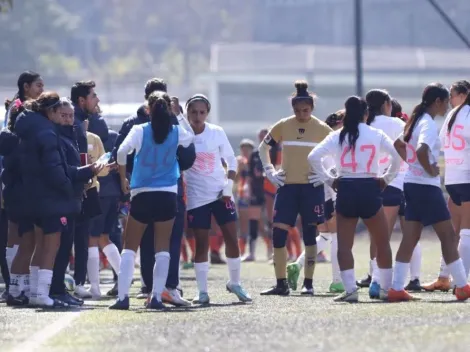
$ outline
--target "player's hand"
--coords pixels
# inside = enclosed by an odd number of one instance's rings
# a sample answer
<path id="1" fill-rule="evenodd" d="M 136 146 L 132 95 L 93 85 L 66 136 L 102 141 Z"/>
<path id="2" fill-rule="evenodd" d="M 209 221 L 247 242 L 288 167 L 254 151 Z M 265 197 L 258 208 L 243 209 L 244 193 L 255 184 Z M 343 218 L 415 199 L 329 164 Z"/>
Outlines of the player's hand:
<path id="1" fill-rule="evenodd" d="M 95 162 L 95 163 L 89 165 L 90 168 L 92 172 L 95 176 L 99 174 L 103 169 L 105 166 L 104 164 L 98 163 Z"/>
<path id="2" fill-rule="evenodd" d="M 179 98 L 175 96 L 171 97 L 171 109 L 174 115 L 177 116 L 179 115 L 181 111 L 180 112 Z"/>
<path id="3" fill-rule="evenodd" d="M 331 186 L 331 187 L 337 194 L 338 190 L 338 180 L 340 179 L 336 178 L 332 181 Z"/>
<path id="4" fill-rule="evenodd" d="M 434 177 L 439 176 L 440 172 L 440 169 L 437 163 L 435 163 L 431 165 L 431 171 L 430 175 Z"/>
<path id="5" fill-rule="evenodd" d="M 284 182 L 286 177 L 285 172 L 282 170 L 275 170 L 273 165 L 266 165 L 265 170 L 266 176 L 270 182 L 278 188 L 284 186 Z"/>
<path id="6" fill-rule="evenodd" d="M 121 190 L 123 193 L 124 194 L 129 194 L 130 192 L 130 187 L 129 182 L 127 178 L 123 179 L 121 179 Z"/>
<path id="7" fill-rule="evenodd" d="M 387 186 L 387 183 L 383 177 L 379 177 L 381 178 L 378 178 L 379 186 L 382 192 Z"/>
<path id="8" fill-rule="evenodd" d="M 309 183 L 313 185 L 315 187 L 322 185 L 324 182 L 323 177 L 319 175 L 312 172 L 308 174 L 308 177 Z"/>

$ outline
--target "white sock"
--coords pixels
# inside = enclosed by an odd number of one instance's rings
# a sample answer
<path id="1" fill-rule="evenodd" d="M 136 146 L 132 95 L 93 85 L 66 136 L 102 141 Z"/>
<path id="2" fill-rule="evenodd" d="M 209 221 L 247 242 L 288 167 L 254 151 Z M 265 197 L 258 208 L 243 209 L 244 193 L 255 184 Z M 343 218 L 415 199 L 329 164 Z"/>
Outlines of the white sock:
<path id="1" fill-rule="evenodd" d="M 369 265 L 369 270 L 368 275 L 372 277 L 373 271 L 373 259 L 371 259 Z"/>
<path id="2" fill-rule="evenodd" d="M 226 258 L 229 272 L 230 284 L 235 285 L 240 285 L 241 260 L 239 256 L 238 258 Z"/>
<path id="3" fill-rule="evenodd" d="M 467 279 L 469 274 L 470 268 L 470 229 L 462 229 L 460 232 L 460 238 L 458 247 L 459 253 L 463 263 L 465 270 Z"/>
<path id="4" fill-rule="evenodd" d="M 347 293 L 349 293 L 353 292 L 357 289 L 354 269 L 348 269 L 350 270 L 341 271 L 340 273 L 343 284 Z"/>
<path id="5" fill-rule="evenodd" d="M 195 263 L 194 265 L 195 269 L 195 273 L 198 289 L 199 292 L 203 292 L 207 293 L 208 291 L 207 285 L 208 277 L 209 266 L 209 262 L 204 262 L 200 263 Z"/>
<path id="6" fill-rule="evenodd" d="M 53 270 L 43 269 L 39 269 L 38 274 L 38 289 L 37 296 L 42 298 L 47 297 L 49 297 L 49 292 L 53 274 Z"/>
<path id="7" fill-rule="evenodd" d="M 121 301 L 125 299 L 125 297 L 129 295 L 129 290 L 132 283 L 133 276 L 134 270 L 134 265 L 136 253 L 129 249 L 123 249 L 121 256 L 121 262 L 118 277 L 118 296 Z"/>
<path id="8" fill-rule="evenodd" d="M 11 269 L 12 263 L 15 257 L 18 250 L 19 245 L 15 245 L 12 247 L 6 247 L 6 258 L 8 269 L 11 275 Z"/>
<path id="9" fill-rule="evenodd" d="M 24 280 L 24 276 L 26 276 L 27 275 L 17 274 L 10 274 L 10 280 L 9 293 L 11 296 L 16 297 L 20 296 L 20 295 L 23 290 Z"/>
<path id="10" fill-rule="evenodd" d="M 330 235 L 329 233 L 322 232 L 321 231 L 317 237 L 316 236 L 317 248 L 317 253 L 319 253 L 325 250 L 326 250 L 328 243 L 331 240 Z"/>
<path id="11" fill-rule="evenodd" d="M 100 259 L 98 247 L 89 247 L 88 249 L 87 272 L 88 278 L 90 282 L 92 288 L 99 288 L 100 281 L 99 276 L 99 261 Z"/>
<path id="12" fill-rule="evenodd" d="M 381 289 L 385 291 L 386 293 L 391 288 L 392 284 L 393 273 L 393 269 L 389 268 L 385 269 L 379 268 L 380 281 L 379 281 Z"/>
<path id="13" fill-rule="evenodd" d="M 27 275 L 23 275 L 23 290 L 25 294 L 25 296 L 29 298 L 31 294 L 30 291 L 30 276 L 28 273 Z"/>
<path id="14" fill-rule="evenodd" d="M 456 288 L 461 288 L 467 285 L 467 278 L 465 274 L 465 270 L 462 259 L 460 258 L 455 261 L 447 265 L 451 274 L 453 278 L 453 283 L 458 287 Z"/>
<path id="15" fill-rule="evenodd" d="M 450 272 L 443 258 L 444 257 L 441 257 L 440 268 L 439 277 L 445 278 L 449 278 L 450 274 Z"/>
<path id="16" fill-rule="evenodd" d="M 372 259 L 374 260 L 371 260 L 372 271 L 371 276 L 372 277 L 371 282 L 379 283 L 380 281 L 380 274 L 376 258 Z"/>
<path id="17" fill-rule="evenodd" d="M 162 300 L 161 296 L 166 284 L 168 274 L 170 259 L 170 254 L 167 252 L 159 252 L 155 254 L 155 263 L 153 271 L 153 282 L 152 297 L 155 297 L 160 303 Z"/>
<path id="18" fill-rule="evenodd" d="M 393 277 L 392 288 L 397 291 L 401 291 L 404 290 L 405 286 L 405 282 L 408 276 L 409 268 L 410 264 L 408 263 L 399 262 L 397 261 L 394 268 L 393 273 Z"/>
<path id="19" fill-rule="evenodd" d="M 420 278 L 421 266 L 422 251 L 420 243 L 418 242 L 414 249 L 410 263 L 410 276 L 411 280 L 415 280 Z"/>
<path id="20" fill-rule="evenodd" d="M 30 266 L 30 297 L 34 297 L 33 298 L 37 297 L 38 291 L 38 275 L 39 267 L 37 266 Z"/>
<path id="21" fill-rule="evenodd" d="M 331 246 L 330 251 L 332 269 L 332 273 L 333 283 L 336 283 L 341 282 L 340 267 L 339 269 L 338 257 L 337 252 L 338 254 L 338 245 L 337 234 L 332 232 L 331 237 Z"/>
<path id="22" fill-rule="evenodd" d="M 299 266 L 300 269 L 302 269 L 304 265 L 305 257 L 305 251 L 303 251 L 299 257 L 297 259 L 295 263 Z"/>
<path id="23" fill-rule="evenodd" d="M 121 257 L 119 251 L 117 247 L 114 243 L 112 243 L 107 245 L 107 246 L 103 248 L 103 252 L 106 256 L 111 266 L 115 272 L 118 272 L 120 267 Z"/>

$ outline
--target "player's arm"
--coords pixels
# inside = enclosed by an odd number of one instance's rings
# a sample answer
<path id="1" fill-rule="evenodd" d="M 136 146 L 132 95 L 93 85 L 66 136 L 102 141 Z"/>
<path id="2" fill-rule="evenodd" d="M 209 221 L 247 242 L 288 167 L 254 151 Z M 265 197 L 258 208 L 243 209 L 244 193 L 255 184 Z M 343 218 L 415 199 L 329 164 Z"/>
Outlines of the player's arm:
<path id="1" fill-rule="evenodd" d="M 308 156 L 308 161 L 313 172 L 317 176 L 316 178 L 317 182 L 323 181 L 324 182 L 331 186 L 334 182 L 335 178 L 326 171 L 323 164 L 323 159 L 328 156 L 332 156 L 335 155 L 335 150 L 339 145 L 338 140 L 331 135 L 329 135 L 310 152 Z"/>
<path id="2" fill-rule="evenodd" d="M 420 133 L 418 137 L 416 153 L 417 158 L 419 162 L 426 172 L 433 177 L 439 175 L 439 169 L 435 160 L 430 160 L 429 156 L 436 140 L 437 130 L 436 126 L 433 124 L 427 123 L 422 126 Z"/>
<path id="3" fill-rule="evenodd" d="M 391 184 L 390 183 L 398 174 L 400 168 L 401 162 L 401 158 L 394 146 L 394 142 L 386 135 L 380 131 L 382 139 L 381 140 L 380 150 L 384 153 L 389 154 L 391 158 L 391 163 L 386 172 L 382 177 L 387 184 Z"/>

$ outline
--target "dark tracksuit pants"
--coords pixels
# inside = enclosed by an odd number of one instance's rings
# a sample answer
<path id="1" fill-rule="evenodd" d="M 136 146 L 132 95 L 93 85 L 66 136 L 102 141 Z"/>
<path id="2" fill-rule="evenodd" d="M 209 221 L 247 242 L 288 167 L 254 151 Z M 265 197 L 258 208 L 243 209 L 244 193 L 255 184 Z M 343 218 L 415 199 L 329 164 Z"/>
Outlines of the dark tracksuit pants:
<path id="1" fill-rule="evenodd" d="M 7 264 L 6 257 L 6 249 L 8 238 L 8 220 L 6 212 L 3 208 L 0 213 L 0 265 L 1 273 L 7 289 L 9 288 L 10 276 Z"/>
<path id="2" fill-rule="evenodd" d="M 82 215 L 79 215 L 75 223 L 74 243 L 75 259 L 75 266 L 74 277 L 76 285 L 84 285 L 86 280 L 87 269 L 88 251 L 88 242 L 89 236 L 90 220 Z"/>
<path id="3" fill-rule="evenodd" d="M 178 196 L 178 211 L 176 215 L 170 242 L 170 260 L 169 271 L 166 286 L 167 288 L 174 289 L 178 287 L 179 283 L 179 268 L 180 250 L 184 227 L 185 205 L 182 197 Z M 153 284 L 153 270 L 155 259 L 153 224 L 148 226 L 142 238 L 140 249 L 141 265 L 141 273 L 145 286 L 151 291 Z"/>
<path id="4" fill-rule="evenodd" d="M 61 234 L 60 242 L 60 246 L 56 255 L 53 271 L 53 275 L 51 284 L 50 289 L 50 295 L 61 295 L 66 293 L 66 290 L 64 282 L 66 269 L 69 263 L 70 254 L 72 249 L 74 239 L 75 225 L 75 217 L 68 217 L 67 220 L 67 224 Z"/>

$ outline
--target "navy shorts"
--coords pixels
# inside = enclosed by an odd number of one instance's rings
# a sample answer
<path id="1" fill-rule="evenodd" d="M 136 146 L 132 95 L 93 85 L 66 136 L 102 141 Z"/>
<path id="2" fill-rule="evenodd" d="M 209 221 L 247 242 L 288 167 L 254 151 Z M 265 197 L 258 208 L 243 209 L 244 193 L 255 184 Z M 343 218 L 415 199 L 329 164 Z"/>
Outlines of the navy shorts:
<path id="1" fill-rule="evenodd" d="M 441 188 L 436 186 L 410 183 L 404 183 L 404 191 L 406 204 L 405 211 L 405 219 L 408 221 L 412 221 L 421 222 L 425 226 L 432 225 L 450 219 L 450 214 Z"/>
<path id="2" fill-rule="evenodd" d="M 233 201 L 226 202 L 220 199 L 210 203 L 187 211 L 187 217 L 188 227 L 192 229 L 204 229 L 209 230 L 211 227 L 211 218 L 213 215 L 216 221 L 219 226 L 222 226 L 226 224 L 237 220 L 238 219 L 235 207 Z"/>
<path id="3" fill-rule="evenodd" d="M 42 230 L 44 235 L 56 233 L 61 233 L 68 228 L 67 227 L 68 222 L 66 217 L 54 216 L 50 216 L 52 217 L 39 218 L 34 221 L 34 225 L 38 227 Z"/>
<path id="4" fill-rule="evenodd" d="M 168 221 L 176 217 L 177 209 L 177 194 L 172 192 L 157 191 L 141 192 L 132 198 L 130 206 L 130 215 L 137 221 L 145 224 Z"/>
<path id="5" fill-rule="evenodd" d="M 20 237 L 24 234 L 28 232 L 32 232 L 34 229 L 34 221 L 28 220 L 26 218 L 14 216 L 11 216 L 11 214 L 7 212 L 7 216 L 8 220 L 18 225 L 18 234 Z"/>
<path id="6" fill-rule="evenodd" d="M 91 220 L 90 229 L 90 237 L 98 237 L 102 234 L 110 234 L 113 230 L 118 219 L 118 215 L 119 197 L 115 196 L 109 197 L 100 197 L 100 206 L 102 213 L 96 217 Z"/>
<path id="7" fill-rule="evenodd" d="M 404 197 L 403 191 L 393 186 L 387 186 L 382 192 L 381 196 L 382 198 L 382 203 L 384 207 L 390 207 L 399 206 L 402 204 Z"/>
<path id="8" fill-rule="evenodd" d="M 460 206 L 462 202 L 469 202 L 470 200 L 470 184 L 453 184 L 451 185 L 447 185 L 445 186 L 448 193 L 453 202 L 458 206 Z"/>
<path id="9" fill-rule="evenodd" d="M 328 199 L 325 203 L 324 208 L 325 216 L 325 220 L 327 220 L 327 221 L 332 219 L 335 209 L 334 201 L 332 199 Z"/>
<path id="10" fill-rule="evenodd" d="M 279 223 L 288 225 L 292 227 L 295 226 L 298 215 L 300 215 L 304 224 L 320 224 L 324 222 L 324 215 L 325 211 L 324 207 L 325 203 L 324 187 L 322 186 L 315 187 L 311 184 L 288 184 L 279 188 L 277 191 L 274 203 L 274 210 L 273 223 Z"/>
<path id="11" fill-rule="evenodd" d="M 351 218 L 357 218 L 368 219 L 376 215 L 382 206 L 381 190 L 378 180 L 371 178 L 341 178 L 338 182 L 338 189 L 336 203 L 336 212 L 344 217 Z"/>

